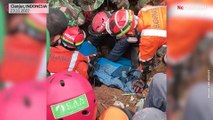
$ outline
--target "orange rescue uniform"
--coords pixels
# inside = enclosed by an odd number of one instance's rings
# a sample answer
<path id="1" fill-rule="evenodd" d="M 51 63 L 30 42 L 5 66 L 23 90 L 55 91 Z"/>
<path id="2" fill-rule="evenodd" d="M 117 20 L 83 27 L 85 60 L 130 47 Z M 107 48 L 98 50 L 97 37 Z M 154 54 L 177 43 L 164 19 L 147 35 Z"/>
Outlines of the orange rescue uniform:
<path id="1" fill-rule="evenodd" d="M 167 55 L 168 61 L 171 64 L 176 64 L 182 62 L 186 59 L 193 53 L 196 48 L 198 43 L 200 42 L 207 32 L 212 31 L 213 25 L 213 1 L 211 0 L 199 0 L 201 1 L 187 0 L 182 1 L 176 0 L 171 0 L 167 2 L 168 4 L 168 39 L 168 51 Z"/>
<path id="2" fill-rule="evenodd" d="M 50 55 L 48 63 L 48 68 L 47 68 L 50 73 L 55 73 L 65 71 L 74 71 L 85 77 L 87 79 L 88 79 L 88 75 L 87 70 L 88 72 L 88 66 L 89 58 L 83 55 L 77 51 L 72 51 L 68 50 L 65 48 L 61 46 L 57 46 L 55 47 L 51 47 L 50 50 Z"/>
<path id="3" fill-rule="evenodd" d="M 141 36 L 139 46 L 139 58 L 141 62 L 149 61 L 149 60 L 153 58 L 156 52 L 162 45 L 166 45 L 166 23 L 166 6 L 146 6 L 140 10 L 138 16 L 139 17 L 138 24 L 138 30 L 141 34 Z"/>

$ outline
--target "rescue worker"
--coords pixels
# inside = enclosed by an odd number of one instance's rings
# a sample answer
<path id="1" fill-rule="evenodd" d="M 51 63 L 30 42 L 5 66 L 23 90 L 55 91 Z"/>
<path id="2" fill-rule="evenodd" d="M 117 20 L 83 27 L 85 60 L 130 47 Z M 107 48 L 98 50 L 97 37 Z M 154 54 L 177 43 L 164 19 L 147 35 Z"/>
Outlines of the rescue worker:
<path id="1" fill-rule="evenodd" d="M 86 39 L 90 42 L 100 51 L 98 52 L 101 52 L 103 56 L 107 56 L 108 52 L 113 48 L 115 43 L 115 39 L 108 34 L 105 28 L 106 22 L 109 18 L 111 15 L 112 14 L 108 11 L 100 11 L 102 12 L 98 12 L 93 18 L 91 25 L 89 25 L 88 29 L 89 37 Z M 107 47 L 107 51 L 106 49 Z"/>
<path id="2" fill-rule="evenodd" d="M 50 48 L 50 55 L 48 63 L 48 68 L 47 66 L 48 72 L 50 72 L 52 74 L 59 72 L 66 71 L 74 71 L 80 74 L 86 78 L 87 79 L 88 79 L 88 75 L 87 70 L 88 72 L 88 67 L 89 57 L 86 57 L 84 56 L 76 50 L 78 48 L 76 47 L 80 45 L 83 43 L 86 36 L 83 30 L 82 31 L 79 27 L 75 26 L 76 27 L 70 27 L 66 29 L 58 42 L 60 44 Z"/>
<path id="3" fill-rule="evenodd" d="M 146 82 L 146 77 L 147 73 L 151 72 L 151 67 L 154 66 L 154 57 L 157 52 L 157 50 L 161 48 L 162 46 L 166 46 L 166 22 L 166 6 L 151 6 L 147 5 L 139 11 L 138 15 L 139 19 L 138 20 L 138 24 L 137 28 L 141 35 L 140 36 L 139 49 L 139 53 L 140 69 L 142 70 L 143 74 L 143 78 Z"/>
<path id="4" fill-rule="evenodd" d="M 128 0 L 76 0 L 77 5 L 79 5 L 82 9 L 84 11 L 84 15 L 88 21 L 92 21 L 92 16 L 99 11 L 110 10 L 118 10 L 122 8 L 129 9 L 130 4 Z"/>
<path id="5" fill-rule="evenodd" d="M 133 11 L 128 9 L 122 9 L 117 11 L 109 18 L 109 19 L 106 23 L 106 29 L 108 33 L 116 39 L 116 43 L 113 49 L 112 49 L 107 57 L 107 59 L 111 60 L 112 61 L 116 61 L 121 58 L 121 57 L 127 50 L 131 45 L 135 45 L 130 43 L 137 43 L 138 41 L 137 36 L 136 38 L 136 33 L 135 29 L 137 24 L 137 17 L 135 16 Z M 131 59 L 133 68 L 137 68 L 137 65 L 133 65 L 138 63 L 137 54 L 137 52 L 133 51 L 135 52 L 130 52 L 135 54 L 131 54 Z"/>

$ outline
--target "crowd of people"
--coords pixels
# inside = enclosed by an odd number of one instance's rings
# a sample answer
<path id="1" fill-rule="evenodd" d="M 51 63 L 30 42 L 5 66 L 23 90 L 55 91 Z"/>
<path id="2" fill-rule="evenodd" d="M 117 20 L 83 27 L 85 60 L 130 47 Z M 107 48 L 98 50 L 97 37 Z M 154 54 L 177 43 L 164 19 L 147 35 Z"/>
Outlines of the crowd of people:
<path id="1" fill-rule="evenodd" d="M 212 113 L 213 106 L 212 98 L 213 94 L 211 81 L 212 75 L 213 54 L 212 49 L 212 0 L 190 1 L 192 0 L 177 1 L 153 0 L 41 0 L 2 0 L 0 3 L 0 23 L 2 27 L 0 29 L 1 44 L 0 51 L 0 104 L 2 108 L 0 115 L 1 120 L 46 120 L 93 120 L 97 119 L 104 120 L 163 120 L 172 118 L 188 120 L 209 120 L 213 118 Z M 98 86 L 101 84 L 120 89 L 126 92 L 130 92 L 135 94 L 141 93 L 147 88 L 149 89 L 148 94 L 145 98 L 144 104 L 140 105 L 135 113 L 127 109 L 116 106 L 111 106 L 98 115 L 98 100 L 94 92 L 92 85 Z M 50 7 L 48 14 L 9 14 L 8 7 L 8 3 L 48 3 Z M 158 64 L 159 59 L 163 65 L 167 67 L 167 74 L 163 73 L 156 73 L 150 78 L 150 74 Z"/>
<path id="2" fill-rule="evenodd" d="M 59 81 L 62 86 L 61 80 L 66 81 L 63 83 L 80 87 L 78 89 L 86 90 L 88 88 L 82 87 L 84 83 L 67 83 L 68 79 L 77 73 L 82 76 L 77 78 L 87 80 L 91 83 L 98 79 L 103 84 L 113 87 L 120 88 L 125 91 L 139 93 L 148 87 L 147 82 L 147 74 L 151 72 L 153 67 L 156 65 L 155 61 L 155 57 L 159 56 L 165 65 L 166 63 L 166 58 L 165 54 L 166 48 L 166 17 L 166 6 L 164 1 L 142 1 L 143 5 L 139 0 L 137 7 L 134 6 L 136 2 L 131 3 L 127 0 L 121 1 L 107 1 L 101 0 L 83 1 L 64 1 L 60 2 L 50 1 L 52 5 L 47 16 L 47 27 L 50 34 L 50 48 L 47 69 L 50 76 L 48 79 L 51 81 Z M 145 102 L 144 107 L 145 109 L 140 110 L 134 115 L 131 111 L 113 106 L 109 108 L 100 116 L 99 120 L 128 120 L 132 119 L 137 120 L 143 120 L 166 119 L 166 74 L 160 73 L 154 75 L 153 80 L 149 88 L 150 90 Z M 128 69 L 134 70 L 131 78 L 127 75 L 126 77 L 121 75 L 125 70 L 125 65 L 121 63 L 122 68 L 114 70 L 115 69 L 105 69 L 111 67 L 107 64 L 119 63 L 117 62 L 125 57 L 130 64 Z M 90 114 L 86 118 L 91 119 L 96 118 L 96 114 L 97 109 L 94 104 L 98 104 L 95 102 L 90 102 L 95 98 L 94 93 L 89 95 L 85 92 L 87 95 L 90 108 L 89 109 Z M 115 75 L 120 78 L 123 77 L 120 81 L 126 80 L 126 84 L 127 88 L 121 87 L 118 80 L 113 78 L 106 82 L 106 74 L 101 71 L 110 71 L 106 73 L 111 77 L 111 76 Z M 96 48 L 97 50 L 85 55 L 85 51 L 90 51 L 90 47 L 82 45 L 86 43 Z M 106 60 L 106 66 L 102 65 L 97 66 L 96 64 L 99 64 L 100 58 Z M 63 116 L 58 116 L 64 118 L 84 118 L 78 114 L 80 116 L 72 115 L 67 117 Z M 110 49 L 105 54 L 102 46 L 106 46 Z M 57 91 L 51 97 L 62 96 Z M 55 113 L 50 115 L 49 119 L 57 118 Z M 108 6 L 109 4 L 113 5 L 114 2 L 117 7 Z M 100 78 L 100 72 L 105 78 Z M 137 9 L 131 9 L 132 4 L 135 8 Z M 68 70 L 68 73 L 60 73 Z M 72 94 L 77 96 L 78 92 Z M 50 89 L 55 86 L 50 85 Z M 73 91 L 73 89 L 67 89 L 68 90 Z M 70 71 L 70 77 L 68 75 Z M 108 83 L 113 82 L 114 84 Z"/>

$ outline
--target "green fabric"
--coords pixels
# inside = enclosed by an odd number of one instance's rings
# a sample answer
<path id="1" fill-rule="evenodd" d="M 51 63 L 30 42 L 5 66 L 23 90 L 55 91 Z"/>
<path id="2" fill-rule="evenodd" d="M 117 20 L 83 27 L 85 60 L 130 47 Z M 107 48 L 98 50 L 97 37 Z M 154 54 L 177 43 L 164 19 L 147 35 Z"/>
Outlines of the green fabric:
<path id="1" fill-rule="evenodd" d="M 65 7 L 66 8 L 64 12 L 65 15 L 69 21 L 68 26 L 74 26 L 79 25 L 79 26 L 84 24 L 85 20 L 85 18 L 82 11 L 81 7 L 80 7 L 76 5 L 72 2 L 70 2 L 67 0 L 48 0 L 49 3 L 52 8 L 56 8 L 59 9 L 63 7 Z"/>
<path id="2" fill-rule="evenodd" d="M 91 0 L 79 0 L 78 3 L 84 11 L 93 11 L 99 8 L 104 2 L 104 0 L 95 0 L 94 2 Z"/>
<path id="3" fill-rule="evenodd" d="M 82 11 L 81 7 L 78 6 L 73 3 L 68 3 L 70 4 L 66 4 L 63 6 L 67 8 L 65 12 L 65 13 L 68 17 L 69 19 L 69 23 L 68 25 L 70 26 L 83 25 L 85 21 L 85 18 Z"/>
<path id="4" fill-rule="evenodd" d="M 46 63 L 48 64 L 48 62 L 50 54 L 50 37 L 49 32 L 50 31 L 46 30 L 46 55 L 47 59 Z M 51 75 L 50 74 L 47 70 L 46 75 L 47 77 Z"/>
<path id="5" fill-rule="evenodd" d="M 140 0 L 138 1 L 141 8 L 142 7 L 143 7 L 148 3 L 154 0 Z"/>
<path id="6" fill-rule="evenodd" d="M 1 25 L 0 30 L 0 62 L 1 64 L 3 53 L 3 48 L 4 44 L 3 46 L 4 42 L 5 33 L 6 25 L 5 27 L 6 22 L 5 24 L 6 19 L 5 21 L 6 17 L 5 19 L 5 12 L 3 4 L 0 2 L 0 27 Z"/>
<path id="7" fill-rule="evenodd" d="M 63 3 L 69 3 L 69 1 L 67 0 L 47 0 L 48 4 L 49 2 L 50 7 L 55 8 L 59 6 Z"/>
<path id="8" fill-rule="evenodd" d="M 46 32 L 46 50 L 47 54 L 46 52 L 47 56 L 47 60 L 48 62 L 50 51 L 50 37 L 48 29 Z"/>
<path id="9" fill-rule="evenodd" d="M 104 2 L 104 0 L 97 0 L 94 5 L 94 10 L 98 9 Z"/>

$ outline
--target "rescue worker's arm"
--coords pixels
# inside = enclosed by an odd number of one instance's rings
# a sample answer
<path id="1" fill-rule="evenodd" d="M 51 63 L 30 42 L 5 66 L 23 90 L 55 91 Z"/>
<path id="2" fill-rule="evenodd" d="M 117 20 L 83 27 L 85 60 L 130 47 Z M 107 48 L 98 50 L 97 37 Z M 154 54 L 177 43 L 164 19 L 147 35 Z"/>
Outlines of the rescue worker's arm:
<path id="1" fill-rule="evenodd" d="M 76 66 L 76 67 L 75 71 L 79 73 L 81 75 L 87 79 L 89 78 L 88 73 L 88 67 L 89 57 L 87 57 L 79 53 L 79 58 L 78 56 L 79 60 L 77 61 L 79 61 Z"/>
<path id="2" fill-rule="evenodd" d="M 120 57 L 121 59 L 121 57 L 126 51 L 130 44 L 127 40 L 126 38 L 124 39 L 122 39 L 117 42 L 116 43 L 114 47 L 110 52 L 107 57 L 108 60 L 113 61 L 117 61 Z"/>
<path id="3" fill-rule="evenodd" d="M 88 72 L 88 64 L 85 62 L 84 61 L 80 62 L 77 66 L 77 67 L 75 71 L 79 73 L 81 75 L 87 79 L 89 79 Z"/>

